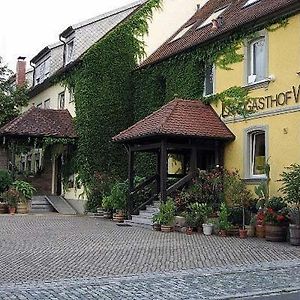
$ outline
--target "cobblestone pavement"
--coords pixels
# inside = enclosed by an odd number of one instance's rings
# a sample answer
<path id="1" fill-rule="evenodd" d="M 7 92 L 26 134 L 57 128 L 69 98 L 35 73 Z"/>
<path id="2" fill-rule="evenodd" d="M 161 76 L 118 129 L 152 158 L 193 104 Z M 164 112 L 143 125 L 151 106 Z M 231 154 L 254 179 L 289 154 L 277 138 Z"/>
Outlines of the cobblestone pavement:
<path id="1" fill-rule="evenodd" d="M 119 227 L 109 221 L 86 217 L 73 217 L 54 214 L 41 216 L 0 216 L 0 299 L 207 299 L 218 296 L 222 297 L 253 292 L 280 291 L 284 289 L 293 290 L 300 287 L 300 249 L 287 244 L 272 243 L 257 239 L 222 238 L 215 236 L 206 236 L 197 234 L 190 236 L 178 233 L 165 234 L 144 229 L 131 227 Z"/>
<path id="2" fill-rule="evenodd" d="M 200 299 L 239 299 L 251 296 L 263 296 L 270 293 L 283 295 L 281 299 L 285 299 L 287 295 L 282 293 L 300 291 L 300 261 L 296 262 L 264 263 L 254 266 L 205 269 L 195 269 L 187 271 L 182 271 L 163 273 L 155 273 L 113 278 L 93 278 L 77 280 L 64 280 L 40 283 L 30 283 L 18 285 L 11 285 L 5 284 L 0 287 L 0 299 L 33 299 L 37 300 L 48 299 L 106 299 L 125 300 L 129 299 L 140 300 L 179 300 L 183 299 L 187 300 Z"/>

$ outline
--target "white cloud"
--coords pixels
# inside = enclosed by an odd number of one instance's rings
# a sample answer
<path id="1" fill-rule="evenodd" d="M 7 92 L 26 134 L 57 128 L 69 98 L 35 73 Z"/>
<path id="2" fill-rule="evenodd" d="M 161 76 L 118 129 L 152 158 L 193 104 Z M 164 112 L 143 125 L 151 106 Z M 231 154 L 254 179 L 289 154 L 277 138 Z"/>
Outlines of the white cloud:
<path id="1" fill-rule="evenodd" d="M 58 41 L 58 35 L 69 26 L 98 15 L 125 5 L 135 0 L 113 0 L 109 1 L 103 0 L 83 0 L 79 1 L 61 0 L 52 0 L 48 1 L 28 0 L 24 1 L 18 0 L 10 0 L 6 1 L 1 1 L 0 35 L 0 55 L 13 71 L 15 67 L 16 60 L 18 56 L 26 56 L 28 61 L 47 45 Z"/>

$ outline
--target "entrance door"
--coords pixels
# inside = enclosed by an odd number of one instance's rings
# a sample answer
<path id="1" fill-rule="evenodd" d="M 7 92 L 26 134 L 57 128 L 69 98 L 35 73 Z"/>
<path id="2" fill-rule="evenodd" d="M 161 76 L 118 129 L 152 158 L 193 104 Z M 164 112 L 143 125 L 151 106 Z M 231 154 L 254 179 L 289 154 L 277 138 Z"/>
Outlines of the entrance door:
<path id="1" fill-rule="evenodd" d="M 197 153 L 197 167 L 201 170 L 209 170 L 215 167 L 215 152 L 211 150 L 199 150 Z"/>

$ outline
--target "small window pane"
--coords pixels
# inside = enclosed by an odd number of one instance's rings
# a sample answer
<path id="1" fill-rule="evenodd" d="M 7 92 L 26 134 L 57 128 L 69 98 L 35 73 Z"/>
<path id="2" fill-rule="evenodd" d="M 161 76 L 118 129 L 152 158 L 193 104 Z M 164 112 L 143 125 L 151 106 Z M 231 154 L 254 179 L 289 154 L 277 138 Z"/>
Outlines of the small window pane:
<path id="1" fill-rule="evenodd" d="M 256 133 L 252 134 L 251 142 L 252 146 L 252 171 L 252 175 L 261 175 L 265 174 L 265 168 L 264 170 L 265 164 L 265 158 L 266 160 L 265 153 L 265 133 L 263 132 L 258 132 L 260 133 Z"/>
<path id="2" fill-rule="evenodd" d="M 59 94 L 58 97 L 58 103 L 59 109 L 64 109 L 65 107 L 65 93 L 63 92 Z"/>
<path id="3" fill-rule="evenodd" d="M 266 40 L 262 39 L 253 44 L 253 74 L 257 75 L 256 76 L 256 81 L 259 81 L 264 79 L 265 77 L 265 41 Z"/>

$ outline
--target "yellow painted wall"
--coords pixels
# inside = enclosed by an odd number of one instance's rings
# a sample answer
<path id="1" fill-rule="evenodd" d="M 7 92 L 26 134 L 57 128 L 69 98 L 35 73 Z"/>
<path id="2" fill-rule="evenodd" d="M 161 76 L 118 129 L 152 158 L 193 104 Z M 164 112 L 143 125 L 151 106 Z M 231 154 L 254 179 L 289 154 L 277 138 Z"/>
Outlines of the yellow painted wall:
<path id="1" fill-rule="evenodd" d="M 240 170 L 242 176 L 244 176 L 244 130 L 249 127 L 259 125 L 268 126 L 269 134 L 269 153 L 271 169 L 271 195 L 276 193 L 281 184 L 276 181 L 280 178 L 280 174 L 284 168 L 292 163 L 300 163 L 300 102 L 295 103 L 294 99 L 290 99 L 286 105 L 261 110 L 246 120 L 241 119 L 234 121 L 224 117 L 224 121 L 236 137 L 235 141 L 227 145 L 225 151 L 225 167 L 229 169 L 236 168 Z M 300 14 L 289 19 L 289 25 L 285 28 L 281 28 L 273 32 L 267 32 L 268 38 L 268 47 L 269 51 L 268 58 L 268 75 L 275 75 L 275 81 L 269 83 L 266 87 L 255 89 L 250 92 L 250 97 L 265 97 L 270 95 L 274 97 L 281 92 L 292 91 L 292 86 L 299 87 L 300 83 L 300 76 L 296 73 L 300 71 Z M 216 92 L 220 92 L 232 86 L 245 86 L 245 80 L 244 74 L 246 71 L 245 62 L 232 65 L 233 70 L 229 71 L 221 70 L 217 68 L 216 73 Z M 292 107 L 292 106 L 299 110 L 294 112 L 282 111 Z M 215 108 L 218 113 L 221 114 L 221 106 L 220 102 Z M 270 111 L 270 115 L 261 115 L 265 111 Z M 244 51 L 243 47 L 240 51 Z"/>

